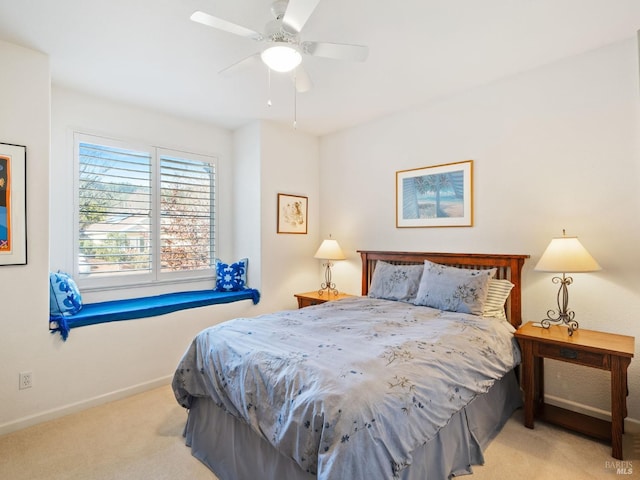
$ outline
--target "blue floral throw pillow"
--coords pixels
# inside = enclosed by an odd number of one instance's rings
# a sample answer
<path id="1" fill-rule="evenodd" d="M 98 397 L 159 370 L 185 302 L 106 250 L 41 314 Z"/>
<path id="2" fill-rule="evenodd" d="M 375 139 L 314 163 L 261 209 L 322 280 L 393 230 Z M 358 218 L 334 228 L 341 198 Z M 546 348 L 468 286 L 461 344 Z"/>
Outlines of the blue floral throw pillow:
<path id="1" fill-rule="evenodd" d="M 79 312 L 82 307 L 82 298 L 78 288 L 75 282 L 68 274 L 61 272 L 54 273 L 52 271 L 49 275 L 50 287 L 50 316 L 69 316 Z"/>
<path id="2" fill-rule="evenodd" d="M 234 263 L 228 264 L 224 263 L 217 258 L 215 262 L 216 272 L 216 291 L 226 292 L 237 291 L 247 288 L 247 277 L 248 259 L 244 258 Z"/>
<path id="3" fill-rule="evenodd" d="M 407 302 L 414 302 L 417 293 L 423 271 L 423 265 L 395 265 L 379 260 L 376 264 L 368 295 L 368 297 Z"/>
<path id="4" fill-rule="evenodd" d="M 442 310 L 482 315 L 485 302 L 487 297 L 489 280 L 496 274 L 496 269 L 476 270 L 457 268 L 434 263 L 425 260 L 424 270 L 414 304 L 427 306 Z"/>

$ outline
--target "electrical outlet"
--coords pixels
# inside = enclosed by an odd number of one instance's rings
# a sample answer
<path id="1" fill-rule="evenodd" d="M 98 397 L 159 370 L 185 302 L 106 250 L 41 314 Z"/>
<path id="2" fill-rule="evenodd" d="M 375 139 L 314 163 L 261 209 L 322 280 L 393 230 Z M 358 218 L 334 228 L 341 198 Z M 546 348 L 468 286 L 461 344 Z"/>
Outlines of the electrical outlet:
<path id="1" fill-rule="evenodd" d="M 19 375 L 19 390 L 31 388 L 33 385 L 33 374 L 30 370 L 29 372 L 21 372 Z"/>

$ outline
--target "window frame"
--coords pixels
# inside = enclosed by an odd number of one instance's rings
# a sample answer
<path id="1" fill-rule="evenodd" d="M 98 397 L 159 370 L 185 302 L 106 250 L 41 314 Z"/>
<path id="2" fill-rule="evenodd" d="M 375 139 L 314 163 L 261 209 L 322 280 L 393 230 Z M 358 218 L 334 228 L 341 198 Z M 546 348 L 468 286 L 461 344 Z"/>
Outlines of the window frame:
<path id="1" fill-rule="evenodd" d="M 171 283 L 194 283 L 215 280 L 215 262 L 218 231 L 218 158 L 214 155 L 190 152 L 162 146 L 157 146 L 134 140 L 122 140 L 99 135 L 74 131 L 73 138 L 74 175 L 73 180 L 73 242 L 72 251 L 73 275 L 81 289 L 87 291 L 97 291 L 119 289 L 133 287 L 150 287 L 164 285 Z M 130 150 L 145 151 L 151 155 L 151 207 L 152 213 L 151 230 L 152 252 L 151 272 L 132 274 L 114 274 L 96 278 L 80 271 L 78 259 L 80 254 L 79 210 L 80 174 L 80 142 Z M 212 220 L 213 225 L 211 239 L 211 264 L 209 268 L 196 270 L 165 272 L 161 272 L 161 253 L 160 232 L 161 212 L 160 208 L 161 196 L 161 175 L 160 160 L 162 155 L 210 163 L 213 170 Z"/>

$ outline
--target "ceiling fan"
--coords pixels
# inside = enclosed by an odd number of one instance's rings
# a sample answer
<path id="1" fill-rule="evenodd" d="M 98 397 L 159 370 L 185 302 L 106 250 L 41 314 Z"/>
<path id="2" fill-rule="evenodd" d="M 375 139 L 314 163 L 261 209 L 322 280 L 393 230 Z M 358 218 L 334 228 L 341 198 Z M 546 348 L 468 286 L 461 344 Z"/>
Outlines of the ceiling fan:
<path id="1" fill-rule="evenodd" d="M 348 61 L 365 61 L 368 55 L 368 47 L 360 45 L 309 41 L 300 41 L 300 34 L 305 24 L 317 6 L 320 0 L 276 0 L 271 7 L 271 11 L 275 19 L 267 23 L 262 33 L 200 11 L 192 13 L 191 20 L 226 32 L 251 39 L 262 44 L 262 50 L 251 55 L 223 69 L 220 73 L 234 69 L 242 64 L 255 60 L 259 56 L 269 69 L 278 72 L 294 72 L 294 79 L 296 90 L 303 93 L 311 88 L 311 82 L 308 75 L 301 65 L 303 55 L 315 56 Z"/>

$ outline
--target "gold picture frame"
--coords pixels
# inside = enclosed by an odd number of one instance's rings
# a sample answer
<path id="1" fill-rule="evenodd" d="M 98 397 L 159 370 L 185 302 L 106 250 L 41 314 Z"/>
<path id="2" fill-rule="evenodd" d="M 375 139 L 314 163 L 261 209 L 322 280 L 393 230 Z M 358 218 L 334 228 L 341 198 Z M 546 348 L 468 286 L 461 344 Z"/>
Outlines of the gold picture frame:
<path id="1" fill-rule="evenodd" d="M 465 227 L 473 226 L 473 159 L 459 162 L 438 165 L 396 172 L 396 228 L 431 227 Z"/>
<path id="2" fill-rule="evenodd" d="M 292 234 L 307 234 L 308 216 L 308 197 L 302 196 L 278 193 L 277 200 L 277 233 Z"/>

